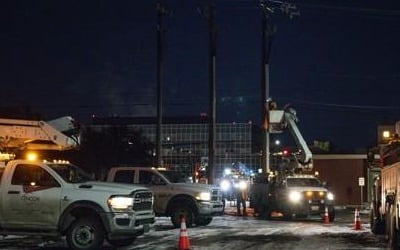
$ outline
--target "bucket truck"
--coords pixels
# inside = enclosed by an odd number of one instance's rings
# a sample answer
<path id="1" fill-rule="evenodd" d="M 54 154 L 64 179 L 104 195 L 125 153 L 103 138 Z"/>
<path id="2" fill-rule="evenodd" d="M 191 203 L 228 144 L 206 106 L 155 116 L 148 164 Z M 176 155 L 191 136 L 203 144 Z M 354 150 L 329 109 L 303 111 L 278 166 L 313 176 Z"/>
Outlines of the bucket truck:
<path id="1" fill-rule="evenodd" d="M 46 122 L 44 121 L 26 120 L 16 119 L 0 119 L 0 149 L 13 150 L 21 150 L 25 149 L 38 150 L 69 150 L 78 147 L 80 137 L 78 124 L 70 117 L 63 117 Z"/>
<path id="2" fill-rule="evenodd" d="M 1 153 L 1 159 L 8 162 L 0 167 L 0 235 L 31 235 L 40 236 L 50 239 L 58 239 L 65 236 L 69 249 L 82 250 L 91 250 L 100 249 L 105 238 L 111 244 L 117 247 L 129 245 L 134 241 L 136 237 L 149 230 L 149 224 L 154 223 L 153 200 L 153 192 L 147 188 L 140 186 L 112 183 L 96 182 L 82 170 L 66 161 L 62 161 L 12 160 L 12 154 Z M 0 119 L 0 150 L 12 151 L 28 149 L 41 150 L 69 150 L 79 146 L 79 128 L 71 117 L 63 117 L 49 122 L 39 121 L 8 119 Z"/>
<path id="3" fill-rule="evenodd" d="M 370 217 L 371 231 L 376 234 L 386 234 L 390 249 L 400 249 L 400 196 L 399 198 L 400 190 L 400 120 L 396 123 L 394 133 L 388 134 L 384 140 L 382 137 L 382 144 L 378 145 L 380 156 L 380 167 L 381 173 L 375 178 L 372 191 Z"/>
<path id="4" fill-rule="evenodd" d="M 297 125 L 297 120 L 296 112 L 293 108 L 289 108 L 282 110 L 269 110 L 269 131 L 272 133 L 281 133 L 287 129 L 290 131 L 298 148 L 298 152 L 289 154 L 287 152 L 278 154 L 279 158 L 277 164 L 271 166 L 272 173 L 270 173 L 270 178 L 267 189 L 268 194 L 267 199 L 257 210 L 264 214 L 268 219 L 271 215 L 271 212 L 278 212 L 282 213 L 284 217 L 289 219 L 294 216 L 303 217 L 310 215 L 314 215 L 323 216 L 327 207 L 329 215 L 329 220 L 333 221 L 335 217 L 335 212 L 333 204 L 333 195 L 317 177 L 313 175 L 304 173 L 312 170 L 312 154 Z"/>

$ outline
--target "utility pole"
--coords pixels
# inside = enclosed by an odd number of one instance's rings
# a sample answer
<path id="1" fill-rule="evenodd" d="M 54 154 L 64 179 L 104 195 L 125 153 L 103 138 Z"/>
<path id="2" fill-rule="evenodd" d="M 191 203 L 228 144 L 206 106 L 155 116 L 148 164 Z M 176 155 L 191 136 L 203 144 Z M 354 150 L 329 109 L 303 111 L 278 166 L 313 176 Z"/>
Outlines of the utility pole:
<path id="1" fill-rule="evenodd" d="M 156 139 L 156 144 L 157 146 L 156 151 L 157 163 L 156 161 L 157 167 L 161 167 L 162 165 L 162 124 L 162 111 L 163 107 L 162 102 L 162 84 L 163 62 L 163 31 L 164 33 L 163 27 L 162 18 L 165 13 L 166 15 L 166 10 L 163 5 L 159 2 L 157 5 L 157 116 Z"/>
<path id="2" fill-rule="evenodd" d="M 269 105 L 268 101 L 269 95 L 269 62 L 271 29 L 268 20 L 269 12 L 272 11 L 268 8 L 266 0 L 261 2 L 262 19 L 261 28 L 262 26 L 261 39 L 261 48 L 262 52 L 261 57 L 261 102 L 262 132 L 262 156 L 261 165 L 263 174 L 268 175 L 270 171 L 270 146 L 269 123 Z"/>
<path id="3" fill-rule="evenodd" d="M 271 3 L 280 4 L 279 8 L 283 14 L 287 15 L 291 19 L 295 16 L 301 15 L 300 14 L 295 5 L 290 3 L 279 1 L 261 0 L 262 21 L 261 25 L 262 29 L 261 36 L 262 34 L 261 41 L 262 41 L 261 48 L 262 52 L 261 63 L 261 92 L 262 128 L 262 152 L 261 167 L 264 174 L 268 175 L 270 171 L 270 135 L 269 112 L 270 109 L 269 104 L 270 100 L 269 85 L 269 65 L 271 46 L 273 34 L 274 32 L 271 24 L 269 19 L 270 15 L 274 12 L 273 8 L 266 3 Z"/>
<path id="4" fill-rule="evenodd" d="M 209 37 L 209 114 L 210 112 L 209 122 L 208 155 L 208 160 L 207 175 L 209 184 L 213 184 L 214 180 L 215 170 L 215 151 L 216 145 L 215 141 L 216 127 L 216 78 L 215 74 L 216 62 L 216 30 L 214 20 L 214 4 L 213 0 L 209 0 L 208 9 L 208 13 Z"/>

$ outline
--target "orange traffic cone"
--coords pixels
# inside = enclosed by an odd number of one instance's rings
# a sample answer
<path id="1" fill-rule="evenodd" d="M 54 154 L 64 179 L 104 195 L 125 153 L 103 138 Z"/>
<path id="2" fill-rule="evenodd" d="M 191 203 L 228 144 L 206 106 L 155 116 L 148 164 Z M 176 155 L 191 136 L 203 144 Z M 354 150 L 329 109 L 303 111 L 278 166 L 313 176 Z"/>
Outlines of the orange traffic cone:
<path id="1" fill-rule="evenodd" d="M 185 221 L 185 217 L 183 215 L 181 218 L 181 224 L 179 240 L 177 249 L 180 250 L 189 250 L 190 248 L 190 244 L 187 230 Z"/>
<path id="2" fill-rule="evenodd" d="M 323 218 L 323 222 L 324 224 L 328 224 L 330 223 L 329 218 L 328 208 L 329 207 L 325 206 L 325 210 Z"/>
<path id="3" fill-rule="evenodd" d="M 355 230 L 359 230 L 363 229 L 361 227 L 361 223 L 359 211 L 356 207 L 355 214 L 354 226 L 353 229 Z"/>

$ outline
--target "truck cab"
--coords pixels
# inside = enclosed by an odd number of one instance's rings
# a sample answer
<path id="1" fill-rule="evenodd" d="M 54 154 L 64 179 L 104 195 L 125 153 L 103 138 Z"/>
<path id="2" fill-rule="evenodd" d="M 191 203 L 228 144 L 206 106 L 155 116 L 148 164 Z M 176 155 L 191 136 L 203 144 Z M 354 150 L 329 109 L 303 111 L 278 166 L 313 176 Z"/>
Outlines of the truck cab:
<path id="1" fill-rule="evenodd" d="M 187 225 L 191 227 L 193 223 L 199 226 L 208 225 L 212 220 L 213 216 L 218 215 L 222 215 L 224 210 L 222 198 L 222 193 L 220 187 L 204 184 L 192 183 L 188 183 L 186 179 L 180 178 L 176 172 L 168 171 L 160 171 L 155 168 L 147 167 L 116 167 L 111 168 L 107 176 L 107 182 L 111 182 L 130 183 L 142 185 L 152 190 L 154 194 L 154 209 L 157 216 L 167 216 L 171 217 L 171 221 L 176 228 L 180 227 L 180 217 L 185 216 Z"/>
<path id="2" fill-rule="evenodd" d="M 326 208 L 328 209 L 329 219 L 330 221 L 334 221 L 335 213 L 333 202 L 334 197 L 332 193 L 328 191 L 321 181 L 316 177 L 312 175 L 298 174 L 288 175 L 282 178 L 277 178 L 271 182 L 270 205 L 270 211 L 279 211 L 287 218 L 291 218 L 292 216 L 305 217 L 312 215 L 317 215 L 322 217 Z"/>

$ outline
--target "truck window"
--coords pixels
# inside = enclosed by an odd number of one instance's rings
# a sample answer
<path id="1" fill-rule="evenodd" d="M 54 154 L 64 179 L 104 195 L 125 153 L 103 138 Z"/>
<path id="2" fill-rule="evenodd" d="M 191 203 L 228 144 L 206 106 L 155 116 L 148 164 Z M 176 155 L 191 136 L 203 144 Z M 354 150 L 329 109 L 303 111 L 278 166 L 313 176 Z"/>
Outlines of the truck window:
<path id="1" fill-rule="evenodd" d="M 34 165 L 27 165 L 21 164 L 23 165 L 17 165 L 14 172 L 11 182 L 12 185 L 29 185 L 33 186 L 54 187 L 60 187 L 60 184 L 44 169 L 38 166 Z"/>
<path id="2" fill-rule="evenodd" d="M 184 176 L 185 175 L 179 172 L 173 171 L 163 171 L 161 172 L 160 172 L 163 176 L 167 178 L 171 183 L 189 183 L 191 182 L 189 178 Z"/>
<path id="3" fill-rule="evenodd" d="M 69 164 L 48 164 L 48 166 L 54 170 L 58 175 L 62 177 L 64 181 L 71 183 L 81 183 L 89 181 L 93 181 L 93 178 L 88 174 L 81 169 L 73 165 Z"/>
<path id="4" fill-rule="evenodd" d="M 135 170 L 119 170 L 117 171 L 116 172 L 114 178 L 114 182 L 122 183 L 126 183 L 130 184 L 134 183 Z"/>
<path id="5" fill-rule="evenodd" d="M 322 185 L 319 180 L 312 178 L 288 178 L 287 181 L 287 186 L 290 187 L 321 187 Z"/>
<path id="6" fill-rule="evenodd" d="M 166 183 L 162 180 L 160 176 L 149 171 L 140 171 L 139 178 L 139 184 L 148 185 L 165 185 Z"/>

